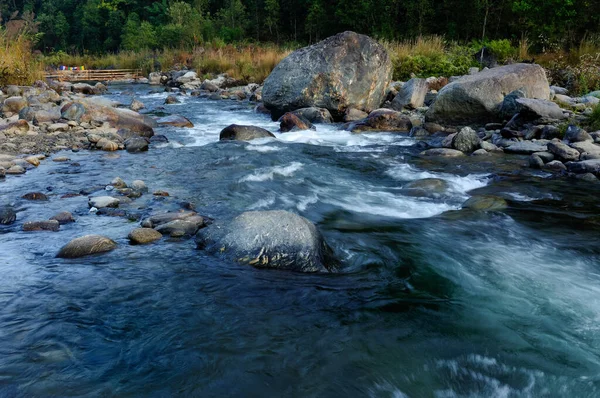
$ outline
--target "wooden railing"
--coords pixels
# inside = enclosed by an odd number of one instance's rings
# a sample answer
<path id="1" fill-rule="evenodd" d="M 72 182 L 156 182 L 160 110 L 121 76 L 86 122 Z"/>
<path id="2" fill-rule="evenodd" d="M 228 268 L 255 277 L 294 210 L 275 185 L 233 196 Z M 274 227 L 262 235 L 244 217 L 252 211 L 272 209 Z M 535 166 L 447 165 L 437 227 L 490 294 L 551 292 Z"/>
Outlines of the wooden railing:
<path id="1" fill-rule="evenodd" d="M 138 79 L 143 77 L 140 69 L 115 69 L 111 70 L 59 70 L 47 73 L 45 78 L 63 81 L 75 82 L 88 81 L 112 81 L 117 80 Z"/>

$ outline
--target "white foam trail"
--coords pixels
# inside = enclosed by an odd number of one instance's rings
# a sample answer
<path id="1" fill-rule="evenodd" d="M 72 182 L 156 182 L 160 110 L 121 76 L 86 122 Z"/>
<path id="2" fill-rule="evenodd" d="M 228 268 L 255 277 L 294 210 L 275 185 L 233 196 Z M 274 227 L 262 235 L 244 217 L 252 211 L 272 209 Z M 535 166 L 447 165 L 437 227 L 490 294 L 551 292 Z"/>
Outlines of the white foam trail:
<path id="1" fill-rule="evenodd" d="M 246 150 L 254 151 L 262 153 L 277 152 L 282 150 L 282 148 L 273 146 L 265 145 L 247 145 Z"/>
<path id="2" fill-rule="evenodd" d="M 273 180 L 276 175 L 284 177 L 288 177 L 292 175 L 303 167 L 303 164 L 299 162 L 294 162 L 287 166 L 277 166 L 269 168 L 263 169 L 263 171 L 242 178 L 239 182 L 262 182 L 266 181 Z"/>
<path id="3" fill-rule="evenodd" d="M 257 202 L 249 207 L 250 210 L 254 210 L 258 209 L 267 208 L 275 203 L 275 197 L 271 196 L 271 197 L 264 199 L 262 199 Z"/>

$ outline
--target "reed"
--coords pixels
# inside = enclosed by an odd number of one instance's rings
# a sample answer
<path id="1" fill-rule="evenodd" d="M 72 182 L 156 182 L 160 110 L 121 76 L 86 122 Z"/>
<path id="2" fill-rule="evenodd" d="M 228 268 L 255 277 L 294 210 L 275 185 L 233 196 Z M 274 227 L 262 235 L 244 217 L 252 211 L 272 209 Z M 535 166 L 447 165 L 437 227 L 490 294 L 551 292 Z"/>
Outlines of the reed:
<path id="1" fill-rule="evenodd" d="M 10 37 L 6 32 L 0 30 L 0 86 L 12 84 L 17 85 L 28 85 L 37 80 L 43 79 L 44 75 L 43 65 L 37 57 L 33 55 L 31 42 L 26 35 L 20 34 L 14 37 Z"/>

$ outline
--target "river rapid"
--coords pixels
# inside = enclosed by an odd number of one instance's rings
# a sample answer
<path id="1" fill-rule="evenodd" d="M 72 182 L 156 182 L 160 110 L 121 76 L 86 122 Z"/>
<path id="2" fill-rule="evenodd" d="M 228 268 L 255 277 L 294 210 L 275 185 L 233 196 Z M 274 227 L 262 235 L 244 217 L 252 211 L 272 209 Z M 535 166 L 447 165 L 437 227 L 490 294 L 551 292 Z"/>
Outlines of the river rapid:
<path id="1" fill-rule="evenodd" d="M 27 174 L 0 182 L 0 199 L 19 208 L 17 224 L 0 228 L 0 397 L 166 396 L 435 397 L 594 397 L 600 396 L 600 303 L 599 186 L 583 181 L 560 178 L 524 167 L 525 156 L 436 160 L 419 158 L 415 140 L 402 134 L 353 134 L 339 130 L 339 125 L 317 125 L 317 130 L 277 134 L 278 124 L 255 112 L 248 102 L 216 101 L 184 96 L 181 104 L 165 105 L 164 112 L 185 115 L 196 127 L 155 129 L 169 138 L 169 143 L 151 145 L 149 153 L 64 152 L 72 161 L 63 164 L 47 161 Z M 316 223 L 342 265 L 335 274 L 304 274 L 254 269 L 197 250 L 193 240 L 168 240 L 145 246 L 129 246 L 126 235 L 140 223 L 123 218 L 90 214 L 86 195 L 62 199 L 63 195 L 106 184 L 118 176 L 129 182 L 141 178 L 151 190 L 168 190 L 172 206 L 191 201 L 200 214 L 224 221 L 248 210 L 291 210 Z M 114 252 L 75 260 L 55 259 L 56 252 L 72 238 L 95 233 L 106 235 L 120 243 Z M 218 142 L 219 131 L 231 123 L 258 125 L 275 133 L 277 138 L 248 142 Z M 109 97 L 129 104 L 132 90 L 150 111 L 163 105 L 167 93 L 148 94 L 148 86 L 113 86 Z M 21 232 L 24 221 L 47 219 L 60 211 L 71 211 L 78 220 L 56 232 Z M 502 196 L 510 205 L 505 211 L 482 213 L 459 211 L 464 200 L 479 194 Z M 439 178 L 449 183 L 447 191 L 422 197 L 406 193 L 405 184 L 425 178 Z M 140 212 L 146 215 L 164 205 L 158 197 L 140 198 Z M 26 202 L 19 197 L 31 191 L 45 192 L 51 200 L 45 202 Z"/>

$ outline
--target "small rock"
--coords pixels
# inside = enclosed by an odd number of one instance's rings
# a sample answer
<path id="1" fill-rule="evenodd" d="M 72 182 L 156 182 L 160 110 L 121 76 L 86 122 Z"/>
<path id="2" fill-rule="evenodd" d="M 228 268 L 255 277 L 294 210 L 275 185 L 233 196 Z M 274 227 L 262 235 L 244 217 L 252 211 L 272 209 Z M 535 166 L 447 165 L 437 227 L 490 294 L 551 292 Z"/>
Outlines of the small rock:
<path id="1" fill-rule="evenodd" d="M 69 212 L 65 211 L 66 212 L 61 212 L 50 218 L 50 220 L 54 220 L 58 222 L 61 226 L 62 225 L 68 224 L 76 221 L 73 215 Z"/>
<path id="2" fill-rule="evenodd" d="M 465 127 L 456 135 L 452 141 L 452 147 L 455 149 L 465 153 L 470 153 L 476 150 L 480 145 L 480 139 L 475 131 L 469 127 Z"/>
<path id="3" fill-rule="evenodd" d="M 132 137 L 125 141 L 125 148 L 127 152 L 131 153 L 135 153 L 144 152 L 149 150 L 149 139 L 142 137 Z"/>
<path id="4" fill-rule="evenodd" d="M 150 243 L 161 239 L 163 235 L 159 232 L 151 228 L 137 228 L 129 233 L 128 238 L 132 244 L 136 244 L 141 245 Z"/>
<path id="5" fill-rule="evenodd" d="M 313 130 L 316 128 L 310 122 L 302 117 L 298 116 L 294 113 L 288 112 L 282 116 L 279 120 L 280 124 L 280 130 L 282 133 L 295 131 L 308 130 Z"/>
<path id="6" fill-rule="evenodd" d="M 89 198 L 88 204 L 90 208 L 94 207 L 98 209 L 110 207 L 108 208 L 116 208 L 119 206 L 120 200 L 116 198 L 109 196 L 101 196 Z"/>
<path id="7" fill-rule="evenodd" d="M 153 192 L 154 197 L 155 196 L 163 197 L 167 197 L 170 196 L 168 192 L 160 190 Z"/>
<path id="8" fill-rule="evenodd" d="M 547 146 L 549 151 L 559 158 L 565 161 L 574 161 L 579 160 L 580 156 L 580 152 L 573 148 L 572 148 L 561 142 L 555 141 L 550 141 Z"/>
<path id="9" fill-rule="evenodd" d="M 176 104 L 181 103 L 175 95 L 169 95 L 166 99 L 164 103 L 167 104 Z"/>
<path id="10" fill-rule="evenodd" d="M 145 192 L 149 190 L 143 180 L 134 180 L 131 185 L 131 189 L 132 188 L 137 191 L 141 192 Z"/>
<path id="11" fill-rule="evenodd" d="M 100 148 L 101 150 L 111 152 L 116 151 L 119 149 L 119 145 L 115 142 L 108 140 L 107 140 L 103 142 Z"/>
<path id="12" fill-rule="evenodd" d="M 36 167 L 38 167 L 40 164 L 40 160 L 35 156 L 31 156 L 24 159 L 30 164 Z"/>
<path id="13" fill-rule="evenodd" d="M 262 128 L 253 126 L 249 126 L 237 125 L 234 124 L 227 127 L 220 132 L 220 140 L 236 140 L 247 141 L 259 138 L 274 138 L 275 136 L 268 131 Z"/>
<path id="14" fill-rule="evenodd" d="M 8 175 L 17 175 L 24 174 L 26 171 L 22 166 L 18 165 L 14 165 L 7 169 L 5 173 Z"/>
<path id="15" fill-rule="evenodd" d="M 44 194 L 40 192 L 30 192 L 32 193 L 28 193 L 22 196 L 22 198 L 26 200 L 37 201 L 47 201 L 48 199 L 48 197 Z"/>
<path id="16" fill-rule="evenodd" d="M 136 99 L 133 99 L 131 105 L 130 104 L 130 109 L 136 112 L 140 110 L 145 108 L 145 106 L 143 103 Z"/>
<path id="17" fill-rule="evenodd" d="M 12 208 L 7 206 L 2 206 L 4 207 L 0 207 L 0 225 L 9 225 L 13 224 L 16 220 L 16 213 Z"/>
<path id="18" fill-rule="evenodd" d="M 23 231 L 51 231 L 56 232 L 60 229 L 60 225 L 58 221 L 54 220 L 50 220 L 46 221 L 32 221 L 24 223 L 23 228 L 22 226 Z"/>
<path id="19" fill-rule="evenodd" d="M 450 157 L 457 157 L 464 156 L 463 152 L 458 150 L 446 148 L 434 148 L 421 152 L 420 155 L 425 156 L 429 156 Z"/>
<path id="20" fill-rule="evenodd" d="M 82 237 L 74 239 L 61 248 L 57 256 L 59 258 L 78 258 L 90 255 L 108 252 L 114 250 L 118 246 L 116 242 L 106 237 L 99 235 L 87 235 Z"/>
<path id="21" fill-rule="evenodd" d="M 126 188 L 127 186 L 126 182 L 121 178 L 120 177 L 116 177 L 111 181 L 110 185 L 111 185 L 116 188 Z"/>
<path id="22" fill-rule="evenodd" d="M 166 234 L 173 237 L 192 236 L 196 234 L 201 227 L 205 226 L 204 219 L 200 216 L 195 215 L 184 219 L 176 220 L 156 226 L 155 229 L 162 234 Z"/>
<path id="23" fill-rule="evenodd" d="M 478 149 L 472 153 L 472 156 L 486 156 L 490 154 L 484 149 Z"/>
<path id="24" fill-rule="evenodd" d="M 586 131 L 574 125 L 569 125 L 567 129 L 564 137 L 568 142 L 572 143 L 589 141 L 593 142 L 595 140 Z"/>
<path id="25" fill-rule="evenodd" d="M 469 199 L 463 204 L 462 208 L 477 211 L 497 211 L 506 209 L 508 206 L 506 201 L 502 198 L 494 196 L 488 195 L 482 195 L 480 196 L 474 196 Z"/>
<path id="26" fill-rule="evenodd" d="M 541 157 L 535 154 L 532 154 L 529 158 L 529 165 L 531 168 L 540 169 L 544 166 L 545 163 L 544 162 Z"/>
<path id="27" fill-rule="evenodd" d="M 549 162 L 543 166 L 543 169 L 555 172 L 559 172 L 566 171 L 567 167 L 561 162 L 557 160 L 555 160 Z"/>

